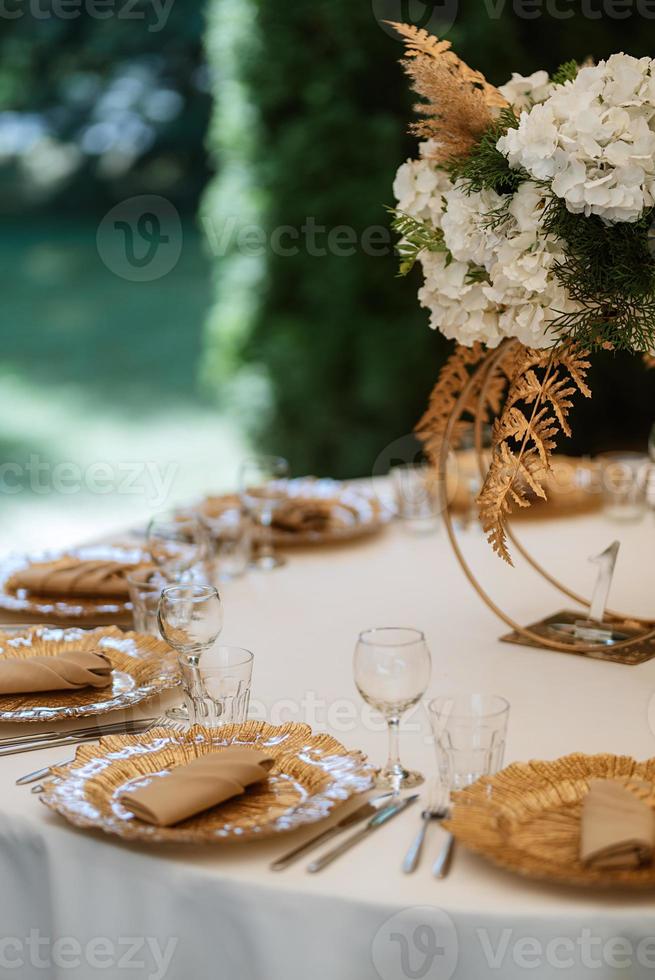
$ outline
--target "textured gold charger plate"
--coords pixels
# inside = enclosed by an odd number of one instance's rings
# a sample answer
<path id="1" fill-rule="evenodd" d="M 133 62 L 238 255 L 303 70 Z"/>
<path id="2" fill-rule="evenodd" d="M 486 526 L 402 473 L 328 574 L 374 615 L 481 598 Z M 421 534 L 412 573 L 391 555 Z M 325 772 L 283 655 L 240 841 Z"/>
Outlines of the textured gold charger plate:
<path id="1" fill-rule="evenodd" d="M 84 625 L 104 625 L 119 624 L 132 625 L 131 604 L 127 601 L 102 598 L 97 599 L 59 598 L 33 595 L 25 590 L 10 592 L 5 585 L 13 574 L 33 563 L 52 561 L 65 557 L 74 557 L 84 560 L 103 560 L 139 564 L 145 559 L 142 549 L 108 545 L 99 545 L 24 556 L 11 556 L 0 562 L 0 612 L 4 613 L 4 619 L 10 618 L 14 621 L 43 623 L 53 621 Z"/>
<path id="2" fill-rule="evenodd" d="M 325 478 L 304 477 L 289 480 L 286 487 L 289 503 L 304 501 L 328 502 L 332 504 L 332 518 L 329 526 L 322 530 L 286 530 L 273 525 L 273 538 L 276 546 L 319 545 L 337 543 L 377 533 L 389 522 L 391 515 L 373 492 L 365 487 Z M 223 497 L 209 497 L 199 505 L 199 509 L 210 517 L 219 512 L 223 502 L 234 505 L 239 503 L 239 498 L 233 494 Z"/>
<path id="3" fill-rule="evenodd" d="M 256 840 L 287 832 L 323 819 L 351 797 L 372 787 L 374 769 L 360 752 L 347 750 L 329 734 L 313 734 L 308 725 L 291 723 L 279 727 L 254 721 L 213 730 L 195 726 L 182 734 L 166 728 L 153 729 L 139 736 L 120 735 L 101 739 L 99 745 L 78 747 L 75 762 L 54 769 L 56 778 L 49 783 L 41 797 L 43 803 L 78 827 L 95 828 L 131 841 L 179 843 L 197 843 Z M 160 828 L 140 821 L 120 804 L 119 795 L 126 787 L 136 789 L 153 775 L 232 744 L 253 745 L 273 756 L 275 761 L 266 781 L 249 788 L 245 794 L 172 827 Z"/>
<path id="4" fill-rule="evenodd" d="M 484 777 L 470 787 L 454 794 L 454 806 L 451 818 L 447 824 L 459 843 L 504 868 L 524 876 L 570 885 L 603 888 L 655 888 L 655 865 L 633 870 L 598 870 L 584 866 L 579 859 L 580 828 L 582 801 L 588 791 L 590 779 L 599 778 L 644 781 L 652 786 L 652 792 L 645 794 L 646 801 L 655 809 L 655 758 L 639 763 L 627 756 L 574 754 L 551 762 L 536 761 L 513 764 L 493 777 Z"/>
<path id="5" fill-rule="evenodd" d="M 77 691 L 50 692 L 0 696 L 0 721 L 22 722 L 49 721 L 105 714 L 111 711 L 130 708 L 179 684 L 179 675 L 175 655 L 163 641 L 148 635 L 122 631 L 115 626 L 91 630 L 39 626 L 4 630 L 0 626 L 0 659 L 26 659 L 33 656 L 55 657 L 66 651 L 96 650 L 106 655 L 112 663 L 112 683 L 106 688 L 84 688 Z"/>

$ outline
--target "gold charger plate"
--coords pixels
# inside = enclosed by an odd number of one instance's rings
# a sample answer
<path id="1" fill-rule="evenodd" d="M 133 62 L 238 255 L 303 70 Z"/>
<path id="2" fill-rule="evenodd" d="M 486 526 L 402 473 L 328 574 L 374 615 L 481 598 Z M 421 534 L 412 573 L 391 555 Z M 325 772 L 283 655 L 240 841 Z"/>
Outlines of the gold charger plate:
<path id="1" fill-rule="evenodd" d="M 253 721 L 214 730 L 196 726 L 182 733 L 164 727 L 136 736 L 124 735 L 101 738 L 99 745 L 79 745 L 74 763 L 54 769 L 55 776 L 41 796 L 42 802 L 78 827 L 96 828 L 131 841 L 178 843 L 203 843 L 223 841 L 250 841 L 288 832 L 323 819 L 352 796 L 372 788 L 374 769 L 360 752 L 347 750 L 329 734 L 314 734 L 306 724 L 291 723 L 281 726 Z M 243 795 L 172 827 L 162 828 L 143 823 L 121 805 L 118 795 L 127 787 L 134 790 L 152 775 L 231 744 L 252 745 L 265 750 L 275 761 L 266 781 L 249 788 Z"/>
<path id="2" fill-rule="evenodd" d="M 494 777 L 484 777 L 470 787 L 453 794 L 454 806 L 451 819 L 445 824 L 461 844 L 506 869 L 527 877 L 570 885 L 592 887 L 655 888 L 655 865 L 632 870 L 593 869 L 583 865 L 579 858 L 580 828 L 582 801 L 589 788 L 589 780 L 597 778 L 644 781 L 652 786 L 652 792 L 646 795 L 646 801 L 655 810 L 655 758 L 640 763 L 627 756 L 573 754 L 554 761 L 536 761 L 512 764 Z"/>
<path id="3" fill-rule="evenodd" d="M 317 545 L 336 543 L 378 533 L 389 521 L 391 516 L 374 493 L 363 486 L 345 483 L 327 478 L 306 477 L 287 480 L 286 489 L 289 502 L 300 501 L 325 501 L 334 503 L 332 525 L 324 530 L 310 530 L 292 531 L 273 526 L 273 539 L 276 546 Z M 239 498 L 236 494 L 206 498 L 199 505 L 200 512 L 212 517 L 215 510 L 220 511 L 223 502 L 227 505 L 239 505 Z"/>
<path id="4" fill-rule="evenodd" d="M 131 605 L 128 601 L 109 599 L 52 598 L 33 595 L 25 590 L 7 591 L 6 584 L 13 574 L 32 563 L 51 561 L 71 556 L 84 560 L 103 560 L 139 564 L 145 560 L 144 552 L 139 548 L 132 548 L 113 545 L 100 545 L 25 556 L 10 556 L 0 562 L 0 611 L 17 621 L 29 621 L 41 623 L 51 621 L 88 625 L 132 624 Z"/>
<path id="5" fill-rule="evenodd" d="M 88 688 L 72 691 L 0 695 L 0 721 L 17 722 L 51 721 L 104 714 L 111 711 L 132 707 L 179 684 L 179 675 L 175 656 L 166 643 L 152 636 L 122 631 L 115 626 L 88 630 L 47 626 L 3 630 L 0 626 L 0 660 L 13 658 L 24 659 L 34 656 L 55 657 L 67 650 L 100 650 L 112 662 L 112 684 L 104 689 Z"/>

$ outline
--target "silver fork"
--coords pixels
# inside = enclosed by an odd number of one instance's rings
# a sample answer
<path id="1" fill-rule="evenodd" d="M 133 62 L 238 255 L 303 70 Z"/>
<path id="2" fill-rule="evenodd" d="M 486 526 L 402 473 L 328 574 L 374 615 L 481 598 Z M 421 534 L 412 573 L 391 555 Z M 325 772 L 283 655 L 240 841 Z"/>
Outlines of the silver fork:
<path id="1" fill-rule="evenodd" d="M 33 794 L 44 792 L 45 786 L 39 780 L 52 778 L 52 770 L 60 766 L 69 765 L 75 761 L 75 756 L 73 759 L 62 760 L 54 763 L 49 766 L 36 770 L 25 775 L 16 780 L 16 785 L 27 785 L 33 783 L 38 783 L 30 789 Z M 156 727 L 165 727 L 177 732 L 184 732 L 188 727 L 186 723 L 174 721 L 164 714 L 157 718 L 145 729 L 140 734 L 146 734 Z"/>
<path id="2" fill-rule="evenodd" d="M 421 813 L 421 827 L 410 847 L 403 861 L 402 869 L 405 874 L 413 873 L 418 866 L 429 823 L 433 820 L 442 821 L 448 814 L 448 794 L 440 787 L 438 791 L 434 783 L 430 789 L 427 808 Z"/>

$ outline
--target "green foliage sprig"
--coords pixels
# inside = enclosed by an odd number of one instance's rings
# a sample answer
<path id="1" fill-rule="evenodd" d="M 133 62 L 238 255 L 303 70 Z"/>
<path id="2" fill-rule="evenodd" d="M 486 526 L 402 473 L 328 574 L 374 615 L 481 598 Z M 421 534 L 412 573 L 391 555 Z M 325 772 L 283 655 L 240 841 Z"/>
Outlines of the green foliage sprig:
<path id="1" fill-rule="evenodd" d="M 498 141 L 509 129 L 518 127 L 518 118 L 512 108 L 502 109 L 498 117 L 472 149 L 471 153 L 464 158 L 453 159 L 447 167 L 451 179 L 458 182 L 468 194 L 490 189 L 499 194 L 513 194 L 529 176 L 523 169 L 512 169 L 506 158 L 496 147 Z"/>
<path id="2" fill-rule="evenodd" d="M 393 215 L 392 229 L 401 236 L 401 241 L 396 246 L 396 252 L 401 258 L 398 275 L 405 276 L 411 272 L 421 253 L 425 251 L 446 253 L 448 265 L 452 259 L 452 255 L 445 244 L 443 231 L 434 227 L 428 222 L 417 219 L 400 210 L 388 208 L 389 212 Z"/>
<path id="3" fill-rule="evenodd" d="M 551 77 L 551 82 L 556 85 L 560 85 L 564 84 L 568 81 L 574 81 L 579 71 L 579 64 L 574 60 L 569 60 L 558 67 Z"/>
<path id="4" fill-rule="evenodd" d="M 648 209 L 637 222 L 604 223 L 597 215 L 586 216 L 569 212 L 564 201 L 552 196 L 544 212 L 544 232 L 555 236 L 563 242 L 565 259 L 555 266 L 555 274 L 573 300 L 582 305 L 582 310 L 560 316 L 552 325 L 559 336 L 572 337 L 585 348 L 609 347 L 616 349 L 649 351 L 655 347 L 655 257 L 649 236 L 655 215 L 655 209 Z"/>

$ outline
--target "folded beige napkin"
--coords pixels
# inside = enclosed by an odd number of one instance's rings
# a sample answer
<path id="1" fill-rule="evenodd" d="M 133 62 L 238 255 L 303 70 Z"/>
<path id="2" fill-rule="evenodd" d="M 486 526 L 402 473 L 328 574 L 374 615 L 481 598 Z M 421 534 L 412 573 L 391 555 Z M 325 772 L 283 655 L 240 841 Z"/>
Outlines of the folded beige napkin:
<path id="1" fill-rule="evenodd" d="M 583 802 L 581 829 L 581 860 L 587 865 L 598 868 L 633 869 L 650 863 L 655 849 L 655 813 L 633 790 L 618 780 L 597 780 L 590 781 L 590 790 Z"/>
<path id="2" fill-rule="evenodd" d="M 80 598 L 111 598 L 128 600 L 129 594 L 125 575 L 132 572 L 138 567 L 131 563 L 103 560 L 82 560 L 71 556 L 50 562 L 31 564 L 13 574 L 6 584 L 9 592 L 25 590 L 36 595 L 49 596 L 62 596 Z"/>
<path id="3" fill-rule="evenodd" d="M 76 690 L 86 687 L 104 688 L 110 684 L 112 668 L 110 660 L 102 653 L 87 651 L 73 651 L 54 657 L 37 656 L 24 659 L 8 659 L 0 660 L 0 695 L 32 693 L 60 690 Z"/>
<path id="4" fill-rule="evenodd" d="M 274 759 L 264 752 L 246 747 L 236 746 L 199 757 L 166 773 L 154 775 L 150 783 L 143 788 L 123 793 L 120 798 L 122 805 L 143 821 L 164 827 L 174 825 L 243 793 L 246 787 L 265 779 Z"/>

